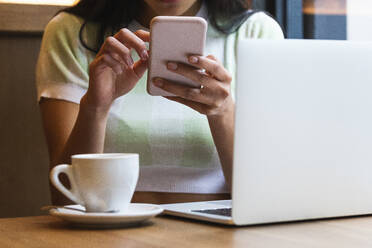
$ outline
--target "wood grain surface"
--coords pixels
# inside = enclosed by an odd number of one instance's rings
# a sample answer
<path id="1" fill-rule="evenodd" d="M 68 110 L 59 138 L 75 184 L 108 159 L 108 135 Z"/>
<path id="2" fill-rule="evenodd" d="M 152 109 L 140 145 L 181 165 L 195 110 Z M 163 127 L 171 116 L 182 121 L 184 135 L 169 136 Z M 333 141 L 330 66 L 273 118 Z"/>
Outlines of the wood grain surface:
<path id="1" fill-rule="evenodd" d="M 49 21 L 56 13 L 59 10 L 67 6 L 40 5 L 14 4 L 10 4 L 0 3 L 0 32 L 23 32 L 42 33 L 46 25 Z"/>
<path id="2" fill-rule="evenodd" d="M 215 248 L 224 247 L 244 247 L 253 248 L 258 247 L 293 248 L 328 247 L 347 248 L 372 247 L 372 217 L 349 218 L 278 224 L 244 227 L 231 227 L 163 216 L 155 218 L 143 226 L 115 229 L 82 229 L 71 226 L 55 217 L 47 216 L 31 217 L 0 219 L 0 247 L 4 248 L 9 247 L 51 247 L 55 248 L 62 247 L 109 247 L 113 248 L 120 247 L 211 247 Z"/>

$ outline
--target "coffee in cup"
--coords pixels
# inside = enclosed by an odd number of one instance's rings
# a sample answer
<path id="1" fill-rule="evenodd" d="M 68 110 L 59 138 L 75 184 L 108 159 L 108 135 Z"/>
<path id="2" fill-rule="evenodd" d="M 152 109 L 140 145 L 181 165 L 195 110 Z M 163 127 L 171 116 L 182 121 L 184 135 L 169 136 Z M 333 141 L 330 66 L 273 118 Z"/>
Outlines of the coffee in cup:
<path id="1" fill-rule="evenodd" d="M 73 201 L 85 207 L 87 212 L 101 212 L 118 211 L 122 212 L 127 209 L 132 198 L 138 180 L 139 172 L 139 158 L 138 154 L 120 153 L 105 153 L 101 154 L 87 154 L 73 155 L 71 165 L 66 164 L 58 165 L 51 170 L 50 175 L 50 179 L 53 185 L 67 197 Z M 67 189 L 60 181 L 58 177 L 60 173 L 65 173 L 70 181 L 71 188 Z"/>

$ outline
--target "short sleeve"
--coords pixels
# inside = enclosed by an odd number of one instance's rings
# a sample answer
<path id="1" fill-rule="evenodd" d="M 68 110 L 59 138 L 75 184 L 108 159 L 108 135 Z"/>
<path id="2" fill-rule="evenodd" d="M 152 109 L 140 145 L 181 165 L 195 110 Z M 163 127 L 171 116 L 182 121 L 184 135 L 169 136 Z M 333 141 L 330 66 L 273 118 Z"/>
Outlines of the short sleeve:
<path id="1" fill-rule="evenodd" d="M 88 86 L 89 79 L 88 74 L 89 57 L 92 56 L 91 52 L 82 47 L 79 37 L 79 33 L 83 20 L 75 15 L 62 12 L 53 18 L 48 24 L 44 33 L 36 69 L 36 81 L 38 101 L 42 98 L 51 98 L 64 100 L 76 103 L 80 103 L 80 99 L 85 93 Z"/>
<path id="2" fill-rule="evenodd" d="M 271 17 L 263 12 L 258 12 L 253 14 L 244 22 L 236 33 L 232 34 L 227 37 L 226 45 L 225 58 L 225 67 L 232 75 L 231 89 L 232 97 L 235 101 L 236 76 L 237 54 L 237 47 L 239 40 L 246 39 L 264 39 L 277 40 L 284 39 L 284 35 L 282 30 L 279 24 Z"/>
<path id="3" fill-rule="evenodd" d="M 284 39 L 284 35 L 282 29 L 278 23 L 271 17 L 263 12 L 257 12 L 247 19 L 247 21 L 243 24 L 241 32 L 243 37 L 241 38 L 256 39 L 269 39 L 273 40 L 278 39 Z"/>

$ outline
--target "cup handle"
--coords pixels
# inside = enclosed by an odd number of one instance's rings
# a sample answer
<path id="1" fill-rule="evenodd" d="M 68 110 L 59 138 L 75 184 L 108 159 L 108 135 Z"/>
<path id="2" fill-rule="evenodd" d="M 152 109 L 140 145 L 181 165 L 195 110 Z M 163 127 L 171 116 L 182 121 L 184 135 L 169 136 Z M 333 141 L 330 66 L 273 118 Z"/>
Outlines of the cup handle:
<path id="1" fill-rule="evenodd" d="M 79 193 L 77 189 L 76 183 L 73 176 L 72 169 L 71 165 L 65 164 L 60 164 L 62 165 L 58 165 L 51 170 L 50 175 L 50 179 L 53 185 L 62 193 L 67 197 L 73 201 L 81 205 L 85 205 L 84 204 L 80 197 Z M 60 173 L 65 173 L 70 181 L 71 189 L 69 190 L 61 183 L 58 177 Z"/>

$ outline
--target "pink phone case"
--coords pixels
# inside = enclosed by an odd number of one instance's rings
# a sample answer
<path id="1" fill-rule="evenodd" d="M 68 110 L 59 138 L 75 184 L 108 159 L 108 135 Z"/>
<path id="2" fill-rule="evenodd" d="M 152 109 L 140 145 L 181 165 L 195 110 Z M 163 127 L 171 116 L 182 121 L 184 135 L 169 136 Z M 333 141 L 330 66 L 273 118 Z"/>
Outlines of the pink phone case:
<path id="1" fill-rule="evenodd" d="M 203 55 L 207 28 L 207 23 L 203 18 L 199 17 L 160 16 L 159 16 L 152 19 L 150 26 L 150 43 L 149 66 L 147 81 L 147 90 L 149 94 L 156 96 L 173 96 L 173 95 L 153 85 L 152 80 L 157 77 L 163 78 L 177 83 L 184 84 L 195 87 L 199 87 L 199 85 L 189 79 L 168 70 L 166 66 L 168 61 L 174 61 L 189 64 L 188 60 L 188 56 L 192 54 Z"/>

